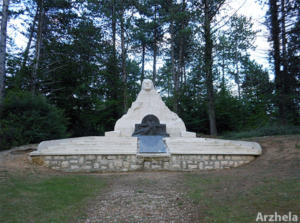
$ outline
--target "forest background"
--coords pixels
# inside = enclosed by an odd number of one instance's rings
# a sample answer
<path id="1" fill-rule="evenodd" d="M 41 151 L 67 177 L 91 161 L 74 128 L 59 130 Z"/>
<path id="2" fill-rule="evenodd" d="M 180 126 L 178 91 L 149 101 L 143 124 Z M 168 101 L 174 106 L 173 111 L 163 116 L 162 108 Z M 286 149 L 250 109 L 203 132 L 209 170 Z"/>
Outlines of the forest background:
<path id="1" fill-rule="evenodd" d="M 300 3 L 296 0 L 284 0 L 256 1 L 268 8 L 263 23 L 267 27 L 270 50 L 265 52 L 271 66 L 268 70 L 251 58 L 250 52 L 255 51 L 255 39 L 260 32 L 253 27 L 252 18 L 236 13 L 229 13 L 229 2 L 224 0 L 50 0 L 3 0 L 1 7 L 0 72 L 0 150 L 27 143 L 37 143 L 43 140 L 67 137 L 74 137 L 92 135 L 103 135 L 105 131 L 112 130 L 116 121 L 125 113 L 138 94 L 143 79 L 147 78 L 152 79 L 167 106 L 182 118 L 188 130 L 203 134 L 232 136 L 250 134 L 258 135 L 300 133 L 300 71 L 300 23 L 299 17 Z M 18 48 L 16 36 L 8 36 L 7 27 L 16 18 L 24 28 L 23 34 L 26 38 L 26 47 L 22 52 Z"/>

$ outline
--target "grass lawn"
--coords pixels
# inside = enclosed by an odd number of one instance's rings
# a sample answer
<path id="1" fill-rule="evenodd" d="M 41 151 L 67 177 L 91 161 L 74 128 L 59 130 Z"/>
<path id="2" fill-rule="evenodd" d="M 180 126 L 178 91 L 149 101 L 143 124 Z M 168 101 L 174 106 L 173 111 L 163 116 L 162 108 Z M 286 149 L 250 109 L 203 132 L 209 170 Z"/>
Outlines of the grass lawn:
<path id="1" fill-rule="evenodd" d="M 29 175 L 23 176 L 16 174 L 10 174 L 8 178 L 0 182 L 0 222 L 13 223 L 36 222 L 50 222 L 52 223 L 73 222 L 78 219 L 81 219 L 85 217 L 84 208 L 90 198 L 105 187 L 105 182 L 99 176 L 71 175 L 50 176 L 40 175 Z"/>
<path id="2" fill-rule="evenodd" d="M 280 178 L 264 178 L 256 182 L 255 178 L 251 186 L 243 187 L 241 176 L 217 176 L 207 175 L 187 174 L 185 179 L 189 190 L 188 196 L 199 206 L 199 215 L 203 222 L 220 222 L 234 223 L 255 222 L 258 211 L 264 214 L 274 214 L 274 211 L 281 215 L 286 214 L 290 211 L 299 216 L 300 212 L 300 180 L 296 178 L 278 179 Z M 236 180 L 239 184 L 234 183 Z"/>

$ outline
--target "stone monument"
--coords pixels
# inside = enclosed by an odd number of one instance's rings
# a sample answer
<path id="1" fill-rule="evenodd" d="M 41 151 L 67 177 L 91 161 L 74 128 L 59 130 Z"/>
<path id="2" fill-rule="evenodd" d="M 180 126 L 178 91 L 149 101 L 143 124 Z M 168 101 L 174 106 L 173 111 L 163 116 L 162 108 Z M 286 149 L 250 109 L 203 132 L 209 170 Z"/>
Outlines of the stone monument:
<path id="1" fill-rule="evenodd" d="M 185 123 L 173 112 L 168 109 L 155 89 L 151 80 L 143 80 L 141 91 L 126 114 L 121 117 L 115 124 L 114 131 L 106 132 L 104 136 L 96 136 L 44 141 L 39 144 L 38 149 L 30 154 L 32 161 L 40 165 L 43 165 L 53 169 L 71 172 L 102 172 L 121 171 L 154 170 L 185 171 L 213 169 L 221 169 L 235 167 L 242 165 L 251 161 L 261 154 L 261 148 L 258 143 L 252 142 L 213 139 L 197 138 L 195 133 L 186 131 Z"/>
<path id="2" fill-rule="evenodd" d="M 126 114 L 124 115 L 116 122 L 115 126 L 114 131 L 108 132 L 105 133 L 105 136 L 131 136 L 134 132 L 135 128 L 135 124 L 141 123 L 144 117 L 148 115 L 153 115 L 157 117 L 161 124 L 166 125 L 166 131 L 170 137 L 196 137 L 196 134 L 191 132 L 187 132 L 184 122 L 179 118 L 177 114 L 169 110 L 169 109 L 162 100 L 159 94 L 157 93 L 151 80 L 145 79 L 142 84 L 142 89 L 138 95 L 136 101 L 132 103 L 132 105 Z"/>

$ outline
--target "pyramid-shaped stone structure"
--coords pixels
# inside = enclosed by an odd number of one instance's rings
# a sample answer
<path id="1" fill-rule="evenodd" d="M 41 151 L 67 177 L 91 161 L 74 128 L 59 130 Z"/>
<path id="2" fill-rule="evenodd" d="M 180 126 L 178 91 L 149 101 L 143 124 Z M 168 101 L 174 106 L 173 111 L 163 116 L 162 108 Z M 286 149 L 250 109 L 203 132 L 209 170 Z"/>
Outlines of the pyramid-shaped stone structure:
<path id="1" fill-rule="evenodd" d="M 155 115 L 159 120 L 161 124 L 166 124 L 166 130 L 170 137 L 196 137 L 196 134 L 192 132 L 187 132 L 185 124 L 179 116 L 168 108 L 162 100 L 159 94 L 155 89 L 152 81 L 148 79 L 145 79 L 142 84 L 142 88 L 136 99 L 132 104 L 130 108 L 127 113 L 120 118 L 115 124 L 114 131 L 106 132 L 104 136 L 116 136 L 125 137 L 132 136 L 135 129 L 135 124 L 141 123 L 144 117 L 148 115 Z"/>

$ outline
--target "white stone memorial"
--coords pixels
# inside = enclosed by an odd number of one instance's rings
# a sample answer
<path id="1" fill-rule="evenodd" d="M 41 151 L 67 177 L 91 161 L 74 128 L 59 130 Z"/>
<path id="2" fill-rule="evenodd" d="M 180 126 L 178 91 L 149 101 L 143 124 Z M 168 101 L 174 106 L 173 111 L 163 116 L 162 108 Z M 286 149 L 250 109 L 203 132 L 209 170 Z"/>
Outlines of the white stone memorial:
<path id="1" fill-rule="evenodd" d="M 256 156 L 260 155 L 262 151 L 259 143 L 251 142 L 213 139 L 197 138 L 195 133 L 187 131 L 184 122 L 173 112 L 165 105 L 160 96 L 156 91 L 151 80 L 143 80 L 142 89 L 126 114 L 121 117 L 115 124 L 114 131 L 106 132 L 104 136 L 96 136 L 44 141 L 39 144 L 38 149 L 30 154 L 33 162 L 54 169 L 65 171 L 85 171 L 89 172 L 96 171 L 100 172 L 121 171 L 148 170 L 164 170 L 189 171 L 194 170 L 217 169 L 236 167 L 254 160 Z M 164 136 L 160 136 L 160 143 L 150 145 L 165 145 L 165 152 L 161 153 L 141 153 L 139 149 L 139 137 L 132 136 L 137 125 L 143 126 L 142 122 L 144 118 L 149 116 L 154 117 L 160 121 L 153 126 L 167 132 Z"/>
<path id="2" fill-rule="evenodd" d="M 134 130 L 135 124 L 140 123 L 145 116 L 149 114 L 155 115 L 159 119 L 161 124 L 166 124 L 167 132 L 171 137 L 196 137 L 196 134 L 192 132 L 187 132 L 184 122 L 179 118 L 177 114 L 171 111 L 165 104 L 162 100 L 160 96 L 156 91 L 151 80 L 147 79 L 142 82 L 142 89 L 138 95 L 136 101 L 132 103 L 132 105 L 126 114 L 121 117 L 116 123 L 115 126 L 114 131 L 108 132 L 105 133 L 105 136 L 132 136 Z"/>

